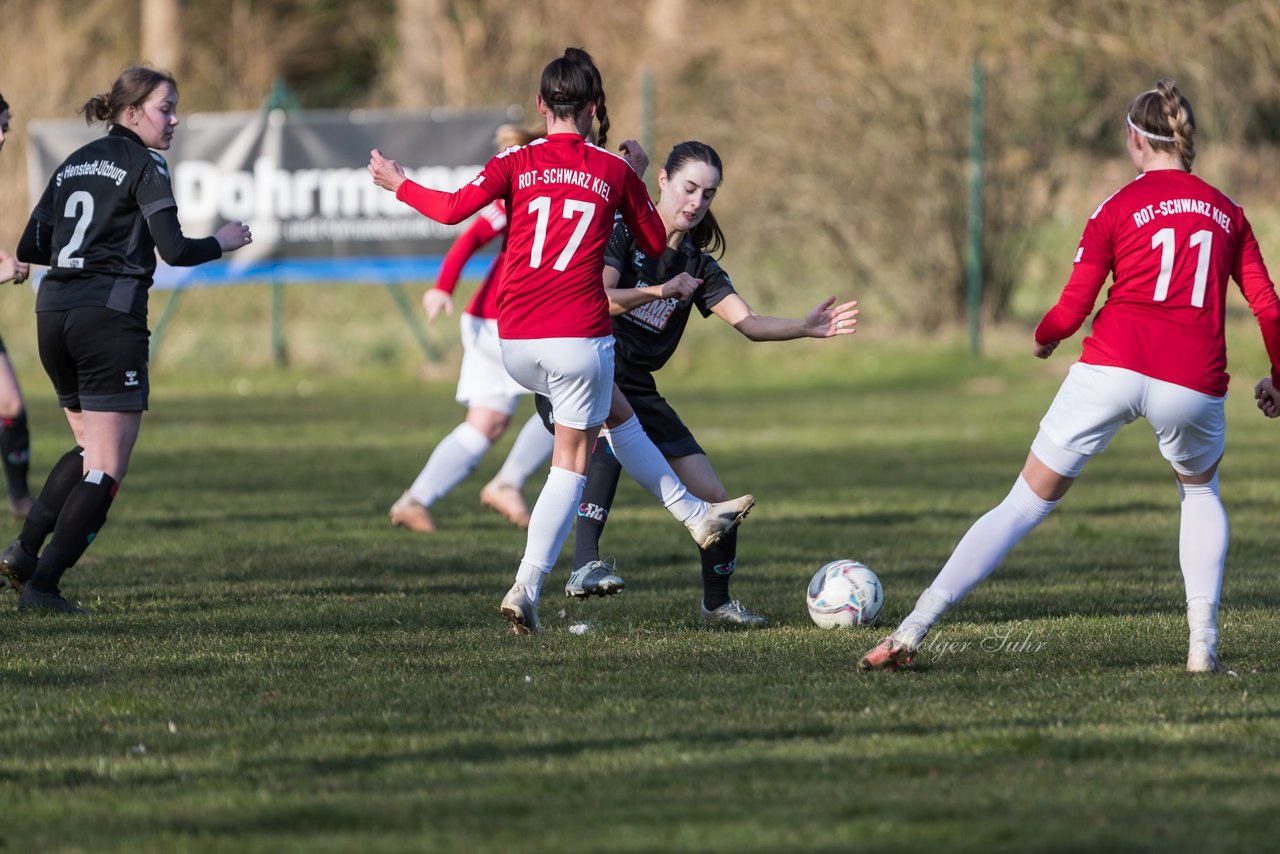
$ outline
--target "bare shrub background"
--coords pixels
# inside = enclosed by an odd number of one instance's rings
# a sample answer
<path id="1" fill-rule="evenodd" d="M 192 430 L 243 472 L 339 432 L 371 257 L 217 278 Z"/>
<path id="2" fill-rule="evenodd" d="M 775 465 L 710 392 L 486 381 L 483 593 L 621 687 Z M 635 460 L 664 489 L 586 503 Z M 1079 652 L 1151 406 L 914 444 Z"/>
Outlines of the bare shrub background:
<path id="1" fill-rule="evenodd" d="M 1247 205 L 1254 220 L 1274 219 L 1280 134 L 1280 6 L 1269 0 L 1086 0 L 1000 4 L 982 2 L 766 0 L 379 0 L 347 4 L 313 0 L 98 0 L 94 2 L 0 0 L 6 48 L 0 55 L 0 87 L 14 107 L 14 134 L 0 160 L 0 245 L 12 247 L 28 212 L 23 127 L 28 118 L 67 117 L 90 95 L 107 87 L 121 66 L 156 55 L 171 56 L 185 111 L 256 108 L 280 75 L 306 107 L 522 105 L 531 119 L 538 72 L 567 45 L 583 45 L 597 57 L 606 79 L 614 142 L 640 133 L 641 70 L 651 68 L 656 84 L 654 164 L 680 139 L 699 138 L 715 146 L 725 159 L 725 180 L 716 208 L 730 240 L 726 266 L 759 307 L 797 310 L 824 292 L 855 293 L 879 319 L 930 331 L 963 316 L 970 66 L 980 59 L 987 74 L 984 269 L 988 315 L 1007 317 L 1020 288 L 1056 286 L 1067 275 L 1074 238 L 1094 205 L 1131 176 L 1119 140 L 1127 100 L 1162 76 L 1174 76 L 1197 107 L 1202 147 L 1196 170 Z M 141 8 L 158 4 L 176 8 L 181 25 L 168 42 L 142 45 Z"/>

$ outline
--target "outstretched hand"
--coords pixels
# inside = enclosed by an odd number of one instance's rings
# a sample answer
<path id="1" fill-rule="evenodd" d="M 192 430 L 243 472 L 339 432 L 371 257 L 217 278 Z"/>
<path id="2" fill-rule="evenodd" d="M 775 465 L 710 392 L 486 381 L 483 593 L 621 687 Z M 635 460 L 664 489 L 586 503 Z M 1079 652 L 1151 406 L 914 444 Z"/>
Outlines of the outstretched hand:
<path id="1" fill-rule="evenodd" d="M 804 331 L 809 337 L 824 338 L 855 333 L 858 313 L 856 300 L 835 305 L 836 297 L 832 296 L 809 312 L 804 321 Z"/>
<path id="2" fill-rule="evenodd" d="M 1258 408 L 1267 418 L 1276 418 L 1280 413 L 1280 393 L 1274 387 L 1272 381 L 1269 377 L 1261 380 L 1257 383 L 1254 390 Z"/>
<path id="3" fill-rule="evenodd" d="M 384 157 L 378 149 L 372 149 L 368 168 L 376 185 L 395 193 L 406 179 L 404 169 L 395 161 Z"/>

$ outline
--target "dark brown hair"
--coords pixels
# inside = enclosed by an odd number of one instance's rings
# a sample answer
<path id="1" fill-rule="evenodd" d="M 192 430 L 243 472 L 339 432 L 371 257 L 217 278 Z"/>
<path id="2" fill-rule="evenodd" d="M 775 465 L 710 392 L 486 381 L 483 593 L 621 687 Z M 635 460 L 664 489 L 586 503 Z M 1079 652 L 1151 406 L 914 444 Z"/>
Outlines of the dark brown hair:
<path id="1" fill-rule="evenodd" d="M 5 99 L 2 93 L 0 93 L 0 112 L 10 109 L 10 105 Z"/>
<path id="2" fill-rule="evenodd" d="M 1191 104 L 1178 90 L 1173 80 L 1165 78 L 1159 81 L 1154 89 L 1138 95 L 1131 103 L 1128 114 L 1128 119 L 1150 145 L 1153 150 L 1174 152 L 1178 154 L 1185 169 L 1190 173 L 1196 154 L 1194 145 L 1195 119 Z M 1158 139 L 1152 137 L 1164 137 L 1168 139 Z"/>
<path id="3" fill-rule="evenodd" d="M 606 147 L 609 122 L 601 75 L 592 58 L 586 51 L 579 48 L 567 48 L 562 57 L 548 64 L 542 74 L 539 94 L 556 119 L 572 118 L 582 111 L 588 103 L 595 103 L 599 129 L 597 136 L 597 145 Z"/>
<path id="4" fill-rule="evenodd" d="M 674 179 L 675 173 L 685 165 L 691 162 L 701 162 L 711 166 L 723 178 L 722 162 L 717 152 L 709 145 L 696 141 L 684 141 L 673 147 L 663 167 L 669 181 Z M 710 209 L 707 209 L 701 221 L 690 230 L 689 235 L 699 249 L 709 255 L 722 256 L 726 248 L 726 241 L 723 233 Z"/>
<path id="5" fill-rule="evenodd" d="M 109 92 L 93 96 L 76 112 L 84 115 L 86 123 L 91 125 L 96 122 L 114 123 L 124 110 L 130 107 L 141 107 L 159 86 L 167 84 L 177 93 L 177 82 L 169 73 L 141 66 L 125 68 L 118 77 Z"/>

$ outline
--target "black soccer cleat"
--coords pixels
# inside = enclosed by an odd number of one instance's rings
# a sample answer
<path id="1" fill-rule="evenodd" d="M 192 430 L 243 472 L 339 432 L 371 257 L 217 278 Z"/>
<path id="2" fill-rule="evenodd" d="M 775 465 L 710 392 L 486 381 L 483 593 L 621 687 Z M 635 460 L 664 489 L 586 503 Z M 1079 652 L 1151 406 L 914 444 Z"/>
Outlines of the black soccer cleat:
<path id="1" fill-rule="evenodd" d="M 47 593 L 38 589 L 32 585 L 27 584 L 20 595 L 18 603 L 18 611 L 50 611 L 63 613 L 71 615 L 88 615 L 88 611 L 73 604 L 60 595 L 60 592 Z"/>
<path id="2" fill-rule="evenodd" d="M 24 549 L 19 539 L 15 539 L 0 555 L 0 574 L 6 578 L 10 587 L 14 589 L 18 594 L 22 593 L 26 583 L 36 571 L 38 561 L 37 557 L 30 554 Z"/>

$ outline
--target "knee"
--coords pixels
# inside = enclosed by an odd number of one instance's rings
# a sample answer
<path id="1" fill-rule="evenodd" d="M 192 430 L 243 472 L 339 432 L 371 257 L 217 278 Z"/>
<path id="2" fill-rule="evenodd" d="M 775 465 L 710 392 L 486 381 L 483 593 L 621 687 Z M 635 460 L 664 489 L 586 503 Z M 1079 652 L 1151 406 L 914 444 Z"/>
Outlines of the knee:
<path id="1" fill-rule="evenodd" d="M 510 416 L 493 410 L 481 409 L 473 409 L 468 412 L 467 422 L 480 433 L 491 443 L 496 442 L 505 432 L 510 423 Z"/>
<path id="2" fill-rule="evenodd" d="M 7 419 L 12 419 L 24 413 L 24 403 L 20 395 L 6 395 L 0 396 L 0 417 Z"/>

